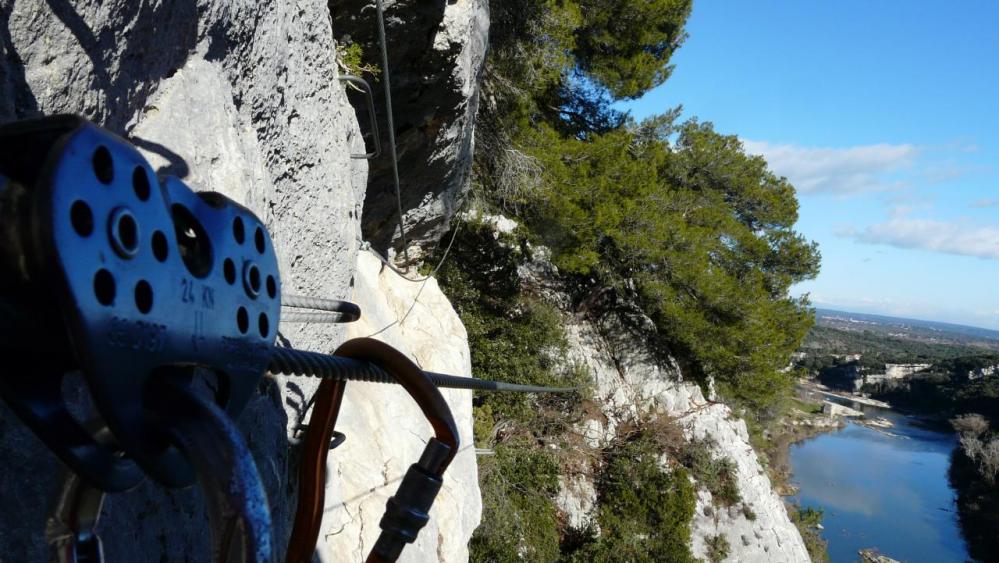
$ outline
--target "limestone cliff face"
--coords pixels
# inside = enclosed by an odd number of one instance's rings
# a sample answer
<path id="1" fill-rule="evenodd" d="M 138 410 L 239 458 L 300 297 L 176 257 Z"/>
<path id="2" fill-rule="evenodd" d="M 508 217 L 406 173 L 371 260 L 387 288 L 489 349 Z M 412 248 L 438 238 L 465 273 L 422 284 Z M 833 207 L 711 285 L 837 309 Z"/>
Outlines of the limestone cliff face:
<path id="1" fill-rule="evenodd" d="M 400 174 L 402 180 L 401 201 L 409 242 L 432 246 L 446 229 L 460 196 L 467 187 L 471 165 L 475 114 L 478 106 L 479 80 L 485 57 L 489 24 L 488 0 L 435 0 L 416 2 L 385 1 L 385 20 Z M 368 77 L 375 91 L 377 119 L 384 150 L 382 157 L 372 160 L 362 219 L 364 238 L 380 249 L 400 246 L 397 205 L 393 182 L 381 77 Z M 380 66 L 374 0 L 330 0 L 334 29 L 338 38 L 363 46 L 368 62 Z M 362 128 L 366 132 L 371 127 L 366 112 L 361 112 Z M 352 98 L 361 109 L 361 98 Z"/>
<path id="2" fill-rule="evenodd" d="M 706 558 L 708 539 L 720 535 L 725 537 L 731 547 L 730 560 L 748 562 L 808 562 L 809 557 L 798 531 L 790 521 L 781 499 L 775 492 L 750 443 L 745 424 L 727 406 L 706 400 L 700 388 L 683 380 L 675 362 L 652 353 L 646 345 L 639 321 L 645 320 L 636 311 L 630 314 L 615 312 L 597 316 L 573 314 L 567 325 L 571 353 L 575 361 L 585 364 L 594 376 L 596 402 L 600 405 L 602 417 L 588 420 L 581 429 L 592 446 L 599 447 L 613 440 L 618 425 L 652 413 L 668 416 L 678 421 L 688 439 L 708 440 L 714 444 L 713 454 L 733 461 L 741 501 L 756 517 L 750 520 L 743 508 L 720 509 L 713 506 L 710 492 L 699 490 L 692 528 L 692 552 L 696 557 Z M 586 470 L 566 478 L 559 500 L 569 523 L 584 527 L 591 519 L 596 497 L 591 475 Z"/>

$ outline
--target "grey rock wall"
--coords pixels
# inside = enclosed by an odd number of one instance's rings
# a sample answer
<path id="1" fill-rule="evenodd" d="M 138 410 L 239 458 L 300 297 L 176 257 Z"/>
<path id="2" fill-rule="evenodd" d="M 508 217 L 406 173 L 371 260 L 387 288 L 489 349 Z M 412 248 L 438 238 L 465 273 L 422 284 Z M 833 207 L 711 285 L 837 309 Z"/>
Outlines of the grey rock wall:
<path id="1" fill-rule="evenodd" d="M 385 19 L 401 183 L 401 201 L 409 242 L 424 246 L 435 242 L 447 228 L 447 222 L 455 212 L 461 195 L 468 186 L 473 146 L 473 128 L 479 93 L 479 78 L 486 54 L 489 17 L 487 0 L 433 0 L 422 2 L 404 2 L 385 0 Z M 379 250 L 400 246 L 397 205 L 388 148 L 388 134 L 381 77 L 366 76 L 374 88 L 378 119 L 384 150 L 382 157 L 372 160 L 362 219 L 364 236 Z M 330 0 L 337 37 L 363 46 L 367 63 L 380 66 L 375 7 L 373 0 Z M 364 132 L 371 127 L 365 112 L 360 118 Z"/>
<path id="2" fill-rule="evenodd" d="M 221 0 L 131 1 L 1 0 L 0 13 L 0 121 L 64 112 L 80 113 L 136 143 L 161 173 L 178 175 L 197 189 L 219 191 L 254 210 L 270 227 L 278 251 L 285 292 L 334 297 L 347 296 L 355 261 L 361 209 L 366 182 L 366 163 L 347 156 L 362 149 L 354 111 L 338 83 L 328 6 L 320 0 L 268 1 L 237 3 Z M 135 490 L 108 498 L 100 528 L 109 561 L 207 561 L 208 525 L 198 490 L 166 491 L 148 481 Z M 44 525 L 61 483 L 63 467 L 5 406 L 0 402 L 0 561 L 47 561 L 51 555 L 43 540 Z M 283 553 L 289 531 L 294 489 L 288 435 L 315 380 L 267 376 L 239 422 L 254 455 L 271 504 L 278 552 Z M 282 335 L 297 347 L 330 352 L 344 337 L 343 330 L 324 326 L 281 326 Z M 66 386 L 75 403 L 84 403 L 79 384 Z"/>

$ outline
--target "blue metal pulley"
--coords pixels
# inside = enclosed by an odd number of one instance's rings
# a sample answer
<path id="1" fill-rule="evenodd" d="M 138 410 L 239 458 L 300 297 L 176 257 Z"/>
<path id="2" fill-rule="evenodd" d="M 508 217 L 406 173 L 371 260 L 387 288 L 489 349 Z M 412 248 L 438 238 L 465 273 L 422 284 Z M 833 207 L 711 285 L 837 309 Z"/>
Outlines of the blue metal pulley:
<path id="1" fill-rule="evenodd" d="M 6 179 L 0 192 L 0 276 L 3 348 L 17 348 L 12 365 L 0 378 L 0 395 L 65 463 L 96 487 L 109 492 L 133 488 L 143 476 L 134 464 L 166 486 L 185 486 L 195 481 L 194 469 L 162 429 L 162 413 L 157 412 L 156 390 L 162 383 L 189 385 L 197 367 L 214 374 L 214 403 L 232 418 L 238 415 L 249 401 L 272 355 L 280 313 L 280 281 L 274 247 L 265 227 L 251 212 L 219 193 L 195 192 L 174 176 L 159 181 L 147 161 L 128 142 L 75 116 L 58 116 L 0 127 L 0 172 Z M 63 373 L 81 369 L 98 411 L 126 456 L 96 441 L 71 415 L 59 391 Z"/>

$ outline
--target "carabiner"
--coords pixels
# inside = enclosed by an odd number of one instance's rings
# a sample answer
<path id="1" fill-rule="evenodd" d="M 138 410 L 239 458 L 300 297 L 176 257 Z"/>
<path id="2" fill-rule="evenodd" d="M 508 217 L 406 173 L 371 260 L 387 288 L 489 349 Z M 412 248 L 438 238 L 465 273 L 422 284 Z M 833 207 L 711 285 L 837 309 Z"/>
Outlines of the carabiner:
<path id="1" fill-rule="evenodd" d="M 428 513 L 442 483 L 443 474 L 457 453 L 459 445 L 458 431 L 449 407 L 437 387 L 424 372 L 403 354 L 385 343 L 369 338 L 358 338 L 346 342 L 337 349 L 335 355 L 371 362 L 391 374 L 414 399 L 435 431 L 435 437 L 430 439 L 419 461 L 409 468 L 397 492 L 387 503 L 386 512 L 380 523 L 382 532 L 367 559 L 369 563 L 396 561 L 407 543 L 412 543 L 429 518 Z M 343 380 L 325 379 L 318 388 L 316 402 L 306 435 L 299 477 L 300 483 L 298 507 L 287 556 L 286 563 L 306 563 L 311 560 L 317 543 L 325 501 L 326 458 L 346 384 Z"/>
<path id="2" fill-rule="evenodd" d="M 56 563 L 104 563 L 103 545 L 96 531 L 105 497 L 105 492 L 87 482 L 83 477 L 71 470 L 66 470 L 66 476 L 57 506 L 46 522 L 46 541 L 54 547 Z M 110 447 L 115 447 L 113 435 L 99 419 L 95 419 L 87 426 L 93 430 L 94 438 L 98 443 Z"/>

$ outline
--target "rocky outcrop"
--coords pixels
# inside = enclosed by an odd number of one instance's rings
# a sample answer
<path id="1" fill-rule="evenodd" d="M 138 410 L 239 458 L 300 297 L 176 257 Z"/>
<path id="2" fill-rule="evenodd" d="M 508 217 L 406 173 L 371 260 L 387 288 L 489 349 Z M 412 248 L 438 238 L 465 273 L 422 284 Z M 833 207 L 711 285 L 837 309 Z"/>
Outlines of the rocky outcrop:
<path id="1" fill-rule="evenodd" d="M 932 364 L 921 363 L 923 364 L 885 364 L 885 376 L 889 379 L 901 379 L 932 367 Z"/>
<path id="2" fill-rule="evenodd" d="M 794 562 L 809 561 L 809 556 L 798 531 L 790 521 L 782 500 L 775 492 L 750 443 L 745 424 L 724 404 L 708 402 L 698 386 L 685 382 L 676 363 L 652 351 L 635 322 L 638 313 L 606 312 L 595 318 L 576 315 L 567 324 L 570 350 L 574 360 L 587 366 L 594 377 L 596 401 L 603 416 L 589 420 L 580 427 L 592 447 L 602 447 L 615 439 L 617 426 L 653 414 L 670 417 L 678 422 L 689 440 L 705 440 L 712 444 L 713 455 L 731 460 L 742 502 L 739 508 L 719 509 L 714 506 L 710 492 L 699 490 L 692 528 L 692 552 L 696 557 L 706 558 L 708 539 L 722 535 L 731 547 L 732 560 L 766 562 L 779 561 Z M 570 524 L 586 524 L 591 521 L 595 495 L 584 471 L 564 481 L 559 503 Z"/>
<path id="3" fill-rule="evenodd" d="M 742 499 L 741 506 L 722 509 L 714 507 L 710 493 L 699 490 L 693 525 L 692 551 L 695 556 L 706 559 L 708 539 L 722 535 L 731 547 L 731 560 L 743 562 L 796 562 L 809 561 L 810 557 L 799 532 L 791 522 L 782 500 L 773 489 L 769 477 L 760 464 L 757 454 L 752 448 L 744 420 L 735 418 L 727 406 L 715 404 L 680 419 L 690 437 L 701 439 L 708 437 L 714 442 L 716 456 L 728 458 L 734 464 L 737 486 Z"/>
<path id="4" fill-rule="evenodd" d="M 822 413 L 827 416 L 832 417 L 863 417 L 864 413 L 858 410 L 836 403 L 829 401 L 823 401 L 822 406 Z"/>
<path id="5" fill-rule="evenodd" d="M 472 156 L 474 119 L 478 103 L 479 77 L 485 58 L 489 21 L 488 0 L 408 2 L 385 0 L 385 22 L 401 186 L 401 203 L 409 243 L 425 246 L 436 241 L 447 228 L 447 222 L 456 210 L 458 199 L 468 185 Z M 384 150 L 381 157 L 372 160 L 363 214 L 364 237 L 380 250 L 400 246 L 397 205 L 389 151 L 383 87 L 379 76 L 368 76 L 375 91 L 378 124 Z M 374 1 L 370 0 L 330 0 L 334 30 L 339 39 L 364 46 L 365 62 L 377 67 L 381 65 Z M 372 126 L 365 112 L 361 117 L 364 132 Z M 357 107 L 362 108 L 361 98 L 356 98 Z"/>
<path id="6" fill-rule="evenodd" d="M 932 364 L 885 364 L 884 373 L 867 373 L 862 370 L 853 381 L 854 385 L 854 391 L 858 391 L 865 385 L 878 385 L 907 378 L 912 375 L 922 372 L 932 367 Z"/>
<path id="7" fill-rule="evenodd" d="M 969 381 L 994 376 L 999 370 L 999 365 L 989 365 L 970 369 L 966 372 L 965 376 Z"/>

